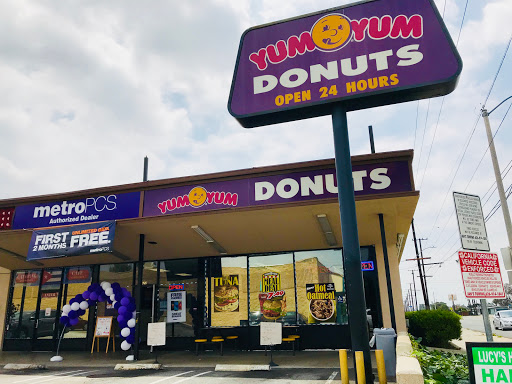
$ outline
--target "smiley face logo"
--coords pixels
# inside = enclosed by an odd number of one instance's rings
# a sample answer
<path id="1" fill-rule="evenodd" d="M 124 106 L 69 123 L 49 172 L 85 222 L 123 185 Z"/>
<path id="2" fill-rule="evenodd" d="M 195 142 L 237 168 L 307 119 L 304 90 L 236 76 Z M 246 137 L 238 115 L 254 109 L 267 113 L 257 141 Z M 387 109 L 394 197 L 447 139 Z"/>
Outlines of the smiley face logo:
<path id="1" fill-rule="evenodd" d="M 206 201 L 207 197 L 207 191 L 202 187 L 195 187 L 189 192 L 189 196 L 188 194 L 190 204 L 194 207 L 199 207 L 203 205 Z"/>
<path id="2" fill-rule="evenodd" d="M 334 51 L 340 49 L 348 43 L 352 34 L 351 24 L 349 19 L 345 16 L 341 14 L 330 14 L 323 17 L 315 23 L 311 31 L 311 35 L 314 43 L 321 51 Z"/>

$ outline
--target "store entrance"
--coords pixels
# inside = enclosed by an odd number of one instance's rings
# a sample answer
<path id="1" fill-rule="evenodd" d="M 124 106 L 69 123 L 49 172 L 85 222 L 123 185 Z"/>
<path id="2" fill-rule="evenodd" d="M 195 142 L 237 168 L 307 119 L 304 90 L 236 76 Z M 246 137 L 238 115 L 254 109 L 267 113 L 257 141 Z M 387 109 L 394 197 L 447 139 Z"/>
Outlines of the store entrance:
<path id="1" fill-rule="evenodd" d="M 59 336 L 63 336 L 62 346 L 65 350 L 68 346 L 75 350 L 80 349 L 85 349 L 87 337 L 89 311 L 79 317 L 77 323 L 73 326 L 64 328 L 59 321 L 62 306 L 79 293 L 83 292 L 91 282 L 91 268 L 86 266 L 66 268 L 56 268 L 39 270 L 19 271 L 14 273 L 10 287 L 4 345 L 3 350 L 32 351 L 56 351 Z"/>

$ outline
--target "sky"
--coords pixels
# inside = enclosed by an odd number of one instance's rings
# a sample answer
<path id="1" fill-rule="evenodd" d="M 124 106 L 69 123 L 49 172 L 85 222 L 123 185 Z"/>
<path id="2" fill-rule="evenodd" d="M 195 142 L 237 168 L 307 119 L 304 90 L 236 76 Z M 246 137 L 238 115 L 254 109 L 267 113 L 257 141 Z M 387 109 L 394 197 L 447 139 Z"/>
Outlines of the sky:
<path id="1" fill-rule="evenodd" d="M 21 1 L 6 0 L 0 7 L 0 199 L 56 193 L 142 181 L 144 155 L 149 157 L 149 179 L 152 180 L 334 157 L 331 118 L 324 117 L 245 130 L 229 114 L 226 108 L 240 37 L 246 28 L 350 3 L 350 1 L 271 0 L 117 1 Z M 465 65 L 456 90 L 447 96 L 348 113 L 351 155 L 370 153 L 367 126 L 373 126 L 377 152 L 414 149 L 413 173 L 420 198 L 415 215 L 416 234 L 423 240 L 424 256 L 443 263 L 427 267 L 428 284 L 431 300 L 448 302 L 448 294 L 456 294 L 458 304 L 466 304 L 456 253 L 460 246 L 451 192 L 456 191 L 480 195 L 485 215 L 489 214 L 498 200 L 493 184 L 494 176 L 480 110 L 484 104 L 491 109 L 512 94 L 512 51 L 504 56 L 512 34 L 512 2 L 508 0 L 469 1 L 465 0 L 435 0 Z M 490 116 L 493 133 L 500 127 L 494 141 L 507 189 L 512 183 L 512 173 L 506 173 L 512 160 L 512 112 L 506 115 L 512 101 L 507 101 Z M 500 208 L 486 223 L 492 251 L 499 252 L 507 243 L 502 212 Z M 404 296 L 410 284 L 415 263 L 405 260 L 415 256 L 412 235 L 408 235 L 400 267 Z M 418 301 L 422 301 L 417 277 Z"/>

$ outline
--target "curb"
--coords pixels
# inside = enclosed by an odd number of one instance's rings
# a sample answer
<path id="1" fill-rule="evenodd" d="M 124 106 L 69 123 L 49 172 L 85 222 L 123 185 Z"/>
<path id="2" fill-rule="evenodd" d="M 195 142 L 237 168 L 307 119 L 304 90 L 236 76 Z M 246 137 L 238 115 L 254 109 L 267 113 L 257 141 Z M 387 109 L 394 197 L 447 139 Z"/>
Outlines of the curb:
<path id="1" fill-rule="evenodd" d="M 215 371 L 226 372 L 238 372 L 259 371 L 270 371 L 270 365 L 247 365 L 225 364 L 217 364 L 215 368 Z"/>
<path id="2" fill-rule="evenodd" d="M 3 369 L 8 370 L 44 370 L 48 368 L 44 365 L 32 364 L 19 364 L 7 363 L 3 368 Z"/>
<path id="3" fill-rule="evenodd" d="M 141 370 L 158 370 L 162 369 L 162 364 L 135 364 L 131 363 L 133 364 L 116 364 L 114 370 L 122 370 L 126 371 Z"/>

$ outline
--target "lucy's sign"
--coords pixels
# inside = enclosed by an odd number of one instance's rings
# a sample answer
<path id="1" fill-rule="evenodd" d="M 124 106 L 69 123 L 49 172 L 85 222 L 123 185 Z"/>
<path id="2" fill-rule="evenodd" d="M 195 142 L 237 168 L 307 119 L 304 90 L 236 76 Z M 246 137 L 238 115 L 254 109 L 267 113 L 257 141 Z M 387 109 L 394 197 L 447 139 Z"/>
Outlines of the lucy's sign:
<path id="1" fill-rule="evenodd" d="M 249 29 L 242 35 L 228 106 L 230 113 L 246 128 L 330 114 L 332 103 L 342 101 L 348 111 L 447 94 L 454 89 L 462 67 L 462 62 L 449 36 L 432 0 L 380 0 L 345 6 Z M 298 107 L 302 113 L 297 114 Z"/>

